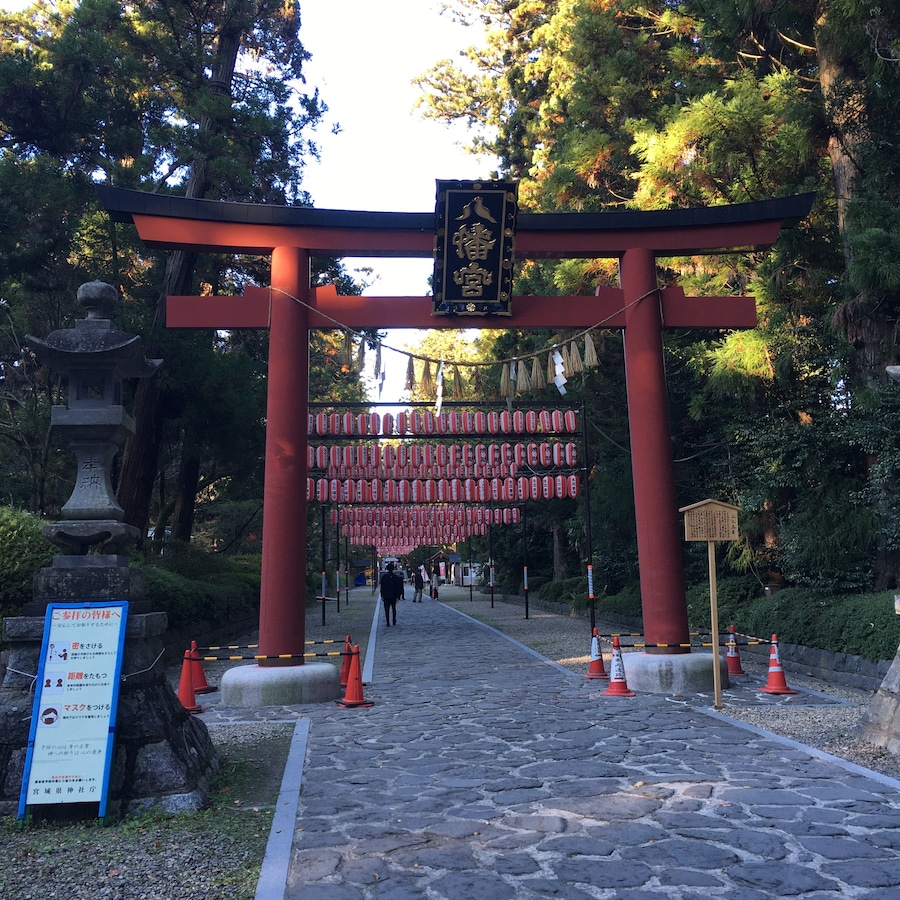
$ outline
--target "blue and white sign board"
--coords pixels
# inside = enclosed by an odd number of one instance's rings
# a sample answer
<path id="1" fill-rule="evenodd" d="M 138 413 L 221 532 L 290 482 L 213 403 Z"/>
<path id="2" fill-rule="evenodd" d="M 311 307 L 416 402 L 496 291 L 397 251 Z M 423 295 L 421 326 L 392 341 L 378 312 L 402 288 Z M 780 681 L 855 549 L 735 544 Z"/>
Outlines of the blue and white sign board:
<path id="1" fill-rule="evenodd" d="M 79 603 L 50 603 L 47 609 L 18 814 L 20 820 L 30 805 L 73 803 L 99 803 L 99 818 L 105 816 L 109 781 L 112 763 L 119 686 L 124 650 L 128 601 L 98 601 Z"/>

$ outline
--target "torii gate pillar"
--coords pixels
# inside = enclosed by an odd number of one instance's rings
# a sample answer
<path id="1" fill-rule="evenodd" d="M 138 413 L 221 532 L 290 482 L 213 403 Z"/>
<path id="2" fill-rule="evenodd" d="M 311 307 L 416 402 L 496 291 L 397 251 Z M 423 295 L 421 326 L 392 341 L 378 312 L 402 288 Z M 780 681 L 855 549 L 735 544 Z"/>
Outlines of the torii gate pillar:
<path id="1" fill-rule="evenodd" d="M 655 257 L 652 251 L 640 248 L 626 250 L 620 258 L 620 280 L 627 312 L 624 339 L 626 382 L 641 592 L 648 653 L 678 653 L 688 633 L 687 609 L 684 599 L 683 569 L 674 482 L 662 339 L 662 320 Z M 655 649 L 651 644 L 670 645 Z"/>
<path id="2" fill-rule="evenodd" d="M 309 290 L 309 252 L 293 247 L 275 247 L 271 260 L 271 294 L 269 340 L 269 365 L 265 456 L 266 462 L 263 505 L 262 556 L 259 649 L 260 656 L 303 654 L 305 642 L 305 608 L 307 516 L 306 507 L 308 392 L 308 341 L 309 317 L 307 306 Z M 296 659 L 262 660 L 263 665 L 297 664 Z"/>

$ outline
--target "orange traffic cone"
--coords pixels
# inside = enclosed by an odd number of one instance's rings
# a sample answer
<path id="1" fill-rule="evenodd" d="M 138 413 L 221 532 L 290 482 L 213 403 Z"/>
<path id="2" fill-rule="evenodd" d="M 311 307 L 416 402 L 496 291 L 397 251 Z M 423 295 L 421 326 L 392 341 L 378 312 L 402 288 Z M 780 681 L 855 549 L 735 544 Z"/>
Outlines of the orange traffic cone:
<path id="1" fill-rule="evenodd" d="M 609 679 L 609 675 L 605 672 L 604 663 L 599 638 L 598 630 L 595 626 L 591 640 L 590 655 L 590 661 L 588 673 L 584 677 L 587 679 Z"/>
<path id="2" fill-rule="evenodd" d="M 191 641 L 192 678 L 195 694 L 202 694 L 214 692 L 217 688 L 210 686 L 207 682 L 200 657 L 198 646 L 196 641 Z"/>
<path id="3" fill-rule="evenodd" d="M 603 696 L 633 697 L 637 695 L 628 688 L 625 673 L 623 660 L 618 635 L 613 639 L 613 647 L 610 671 L 610 684 L 606 691 L 603 692 Z"/>
<path id="4" fill-rule="evenodd" d="M 199 713 L 204 710 L 197 704 L 193 685 L 191 651 L 185 650 L 183 665 L 179 683 L 178 694 L 178 698 L 185 710 L 193 714 Z"/>
<path id="5" fill-rule="evenodd" d="M 726 658 L 727 672 L 729 676 L 745 676 L 748 674 L 743 670 L 736 640 L 735 626 L 731 624 L 729 638 L 727 645 Z"/>
<path id="6" fill-rule="evenodd" d="M 359 645 L 354 645 L 352 649 L 350 667 L 347 686 L 344 698 L 335 702 L 339 705 L 346 708 L 367 707 L 373 706 L 374 702 L 365 700 L 363 694 L 360 663 L 359 658 Z"/>
<path id="7" fill-rule="evenodd" d="M 346 634 L 345 643 L 343 650 L 343 656 L 340 677 L 340 687 L 345 688 L 348 686 L 351 663 L 352 649 L 350 634 Z"/>
<path id="8" fill-rule="evenodd" d="M 796 694 L 798 692 L 791 689 L 787 686 L 783 667 L 781 663 L 778 651 L 777 638 L 777 634 L 772 635 L 767 685 L 757 690 L 766 693 L 780 695 Z"/>

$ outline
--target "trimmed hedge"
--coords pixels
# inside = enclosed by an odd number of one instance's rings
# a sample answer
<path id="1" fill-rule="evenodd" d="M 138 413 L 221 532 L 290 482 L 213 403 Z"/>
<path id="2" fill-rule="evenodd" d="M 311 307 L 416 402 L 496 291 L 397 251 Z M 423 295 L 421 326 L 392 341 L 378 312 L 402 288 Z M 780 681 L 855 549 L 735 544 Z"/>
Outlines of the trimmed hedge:
<path id="1" fill-rule="evenodd" d="M 786 588 L 768 597 L 760 597 L 760 584 L 751 578 L 735 577 L 717 580 L 717 604 L 720 629 L 723 633 L 733 624 L 738 632 L 766 640 L 776 633 L 780 642 L 807 646 L 856 655 L 873 660 L 893 660 L 900 643 L 900 617 L 894 613 L 893 590 L 872 594 L 826 596 L 806 588 Z M 616 595 L 599 599 L 596 613 L 640 618 L 642 614 L 639 585 L 634 584 Z M 689 626 L 692 631 L 708 630 L 710 626 L 710 601 L 708 584 L 691 587 L 687 593 Z"/>
<path id="2" fill-rule="evenodd" d="M 34 572 L 38 569 L 50 565 L 55 551 L 52 544 L 43 537 L 41 519 L 27 512 L 9 507 L 0 507 L 0 616 L 10 616 L 21 615 L 22 606 L 32 600 Z"/>
<path id="3" fill-rule="evenodd" d="M 215 625 L 223 625 L 257 613 L 259 608 L 260 576 L 254 573 L 237 571 L 209 574 L 202 578 L 191 578 L 179 573 L 153 565 L 144 567 L 148 599 L 154 609 L 167 612 L 169 629 L 181 629 L 203 622 Z"/>

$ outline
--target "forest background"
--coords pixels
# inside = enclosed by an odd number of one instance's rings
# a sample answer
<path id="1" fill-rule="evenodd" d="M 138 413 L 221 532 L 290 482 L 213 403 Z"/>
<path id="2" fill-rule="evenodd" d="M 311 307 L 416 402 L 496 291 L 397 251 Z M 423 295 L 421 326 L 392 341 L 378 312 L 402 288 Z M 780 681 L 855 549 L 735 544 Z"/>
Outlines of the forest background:
<path id="1" fill-rule="evenodd" d="M 744 202 L 815 191 L 814 210 L 770 251 L 662 260 L 658 280 L 697 295 L 751 294 L 757 301 L 759 325 L 749 332 L 667 331 L 664 339 L 679 506 L 712 496 L 741 507 L 741 540 L 723 548 L 722 563 L 744 599 L 785 587 L 811 592 L 820 598 L 894 590 L 900 580 L 900 389 L 884 373 L 897 359 L 900 306 L 900 11 L 853 0 L 622 2 L 614 0 L 451 0 L 447 13 L 478 24 L 485 38 L 455 60 L 439 61 L 418 79 L 423 115 L 469 125 L 473 148 L 500 160 L 493 175 L 519 180 L 522 210 L 535 212 L 644 210 Z M 71 455 L 49 428 L 50 407 L 64 400 L 63 385 L 32 358 L 23 339 L 73 325 L 77 285 L 97 278 L 119 286 L 124 302 L 118 325 L 143 336 L 149 355 L 166 359 L 158 376 L 136 384 L 129 402 L 138 425 L 117 470 L 117 495 L 129 523 L 158 537 L 201 545 L 220 554 L 259 552 L 267 335 L 255 331 L 168 333 L 162 326 L 166 294 L 234 294 L 268 279 L 267 259 L 146 251 L 130 227 L 112 224 L 97 203 L 94 183 L 221 200 L 311 205 L 302 182 L 327 99 L 304 80 L 303 5 L 292 0 L 43 3 L 0 18 L 0 467 L 5 515 L 18 529 L 22 511 L 52 519 L 71 491 Z M 634 592 L 637 566 L 621 335 L 600 328 L 591 335 L 600 365 L 569 368 L 568 399 L 586 401 L 593 564 L 598 595 Z M 582 577 L 587 557 L 584 503 L 555 499 L 528 509 L 530 587 Z M 360 357 L 377 349 L 379 333 L 352 334 L 314 332 L 310 363 L 312 401 L 364 400 Z M 519 264 L 515 294 L 592 294 L 597 286 L 618 283 L 614 260 Z M 570 338 L 566 333 L 483 331 L 470 352 L 482 361 L 529 356 Z M 510 531 L 495 536 L 499 581 L 511 593 L 521 586 L 521 536 Z M 501 366 L 486 366 L 459 388 L 466 400 L 499 396 Z M 362 291 L 341 260 L 317 259 L 313 283 L 336 282 L 342 294 Z M 451 333 L 432 333 L 417 354 L 453 361 L 467 343 Z M 705 555 L 687 547 L 688 584 L 705 582 Z M 319 511 L 310 506 L 310 560 L 318 560 Z M 421 363 L 409 398 L 432 400 Z M 14 605 L 23 589 L 7 577 L 1 602 Z M 524 394 L 552 405 L 555 387 Z"/>

